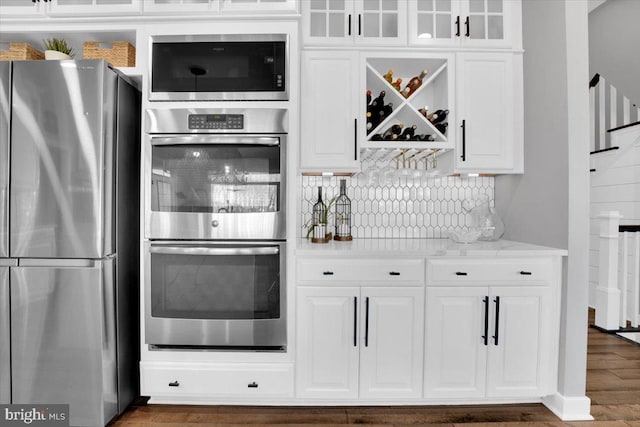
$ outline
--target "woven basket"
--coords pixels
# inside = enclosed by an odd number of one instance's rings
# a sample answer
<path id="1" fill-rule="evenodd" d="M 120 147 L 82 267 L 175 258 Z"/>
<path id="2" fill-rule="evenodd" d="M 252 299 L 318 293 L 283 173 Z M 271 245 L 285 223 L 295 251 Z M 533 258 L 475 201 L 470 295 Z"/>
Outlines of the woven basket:
<path id="1" fill-rule="evenodd" d="M 135 48 L 130 43 L 121 41 L 117 41 L 108 43 L 98 42 L 83 42 L 83 59 L 104 59 L 112 65 L 118 67 L 135 67 Z M 100 44 L 110 44 L 112 48 L 100 48 Z"/>
<path id="2" fill-rule="evenodd" d="M 34 48 L 30 45 L 26 43 L 8 42 L 0 42 L 0 47 L 9 46 L 9 50 L 0 49 L 0 60 L 8 61 L 11 60 L 44 60 L 44 53 Z"/>

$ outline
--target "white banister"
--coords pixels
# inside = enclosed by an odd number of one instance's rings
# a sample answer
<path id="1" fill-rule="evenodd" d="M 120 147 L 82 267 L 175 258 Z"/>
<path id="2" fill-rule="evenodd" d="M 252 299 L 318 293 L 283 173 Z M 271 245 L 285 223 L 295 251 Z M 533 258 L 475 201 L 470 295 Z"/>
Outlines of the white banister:
<path id="1" fill-rule="evenodd" d="M 609 127 L 614 128 L 618 126 L 617 115 L 617 91 L 615 87 L 611 85 L 610 88 L 609 109 L 610 115 L 610 123 Z"/>
<path id="2" fill-rule="evenodd" d="M 619 328 L 620 308 L 620 291 L 618 287 L 618 250 L 619 226 L 622 216 L 616 211 L 602 212 L 598 217 L 600 223 L 599 244 L 599 275 L 598 284 L 596 290 L 595 325 L 604 329 L 612 330 Z"/>
<path id="3" fill-rule="evenodd" d="M 619 267 L 618 275 L 620 294 L 620 301 L 619 326 L 624 329 L 627 325 L 628 311 L 628 255 L 629 251 L 628 242 L 628 233 L 619 233 L 620 249 L 618 254 L 620 259 L 617 263 Z"/>
<path id="4" fill-rule="evenodd" d="M 625 96 L 623 96 L 623 123 L 626 124 L 630 123 L 631 118 L 630 120 L 631 105 L 630 100 Z"/>
<path id="5" fill-rule="evenodd" d="M 595 95 L 595 91 L 592 87 L 589 92 L 590 100 L 590 151 L 594 151 L 599 148 L 596 144 L 596 114 Z"/>
<path id="6" fill-rule="evenodd" d="M 595 84 L 590 89 L 590 125 L 591 133 L 590 137 L 591 151 L 595 151 L 604 149 L 610 147 L 610 136 L 606 130 L 630 124 L 634 121 L 640 121 L 640 108 L 631 103 L 630 99 L 618 92 L 617 88 L 610 84 L 607 84 L 605 78 L 597 74 L 594 78 Z M 621 111 L 619 111 L 618 105 L 621 105 Z M 610 124 L 607 127 L 607 118 Z M 621 113 L 621 117 L 617 116 Z M 635 115 L 635 119 L 631 116 Z"/>
<path id="7" fill-rule="evenodd" d="M 598 133 L 596 149 L 602 149 L 606 148 L 605 131 L 606 131 L 605 116 L 605 111 L 606 109 L 605 104 L 606 100 L 605 95 L 605 79 L 601 76 L 598 87 L 599 95 L 598 120 Z"/>

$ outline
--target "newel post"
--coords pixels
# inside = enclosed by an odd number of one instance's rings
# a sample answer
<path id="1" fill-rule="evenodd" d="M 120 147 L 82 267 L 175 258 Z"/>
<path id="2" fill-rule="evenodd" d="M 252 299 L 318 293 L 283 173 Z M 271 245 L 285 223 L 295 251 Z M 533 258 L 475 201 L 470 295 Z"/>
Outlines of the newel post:
<path id="1" fill-rule="evenodd" d="M 620 299 L 621 295 L 618 285 L 618 269 L 619 227 L 621 216 L 619 212 L 615 211 L 602 212 L 597 218 L 600 222 L 599 243 L 599 275 L 598 284 L 596 290 L 596 300 L 595 325 L 604 329 L 611 330 L 617 330 L 619 327 L 620 309 Z"/>

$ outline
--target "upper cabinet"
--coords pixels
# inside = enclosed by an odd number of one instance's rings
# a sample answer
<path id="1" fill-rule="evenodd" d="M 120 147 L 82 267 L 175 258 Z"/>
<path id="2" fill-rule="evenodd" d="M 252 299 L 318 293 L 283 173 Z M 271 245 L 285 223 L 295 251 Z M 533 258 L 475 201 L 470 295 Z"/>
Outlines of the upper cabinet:
<path id="1" fill-rule="evenodd" d="M 308 45 L 337 45 L 341 46 L 364 45 L 382 46 L 406 44 L 406 27 L 407 5 L 406 0 L 306 0 L 301 2 L 303 20 L 302 24 L 304 43 Z"/>
<path id="2" fill-rule="evenodd" d="M 513 48 L 517 49 L 521 47 L 521 4 L 519 0 L 310 0 L 302 2 L 304 37 L 304 45 L 362 45 L 381 46 L 404 45 L 467 48 L 481 47 L 486 48 Z"/>
<path id="3" fill-rule="evenodd" d="M 182 14 L 205 13 L 238 14 L 288 13 L 297 12 L 298 0 L 145 0 L 144 5 L 144 11 L 151 13 L 173 13 Z"/>
<path id="4" fill-rule="evenodd" d="M 119 0 L 115 1 L 103 0 L 34 0 L 30 1 L 20 0 L 3 0 L 0 3 L 0 15 L 3 17 L 27 17 L 50 16 L 81 16 L 135 14 L 140 13 L 142 6 L 142 0 Z"/>

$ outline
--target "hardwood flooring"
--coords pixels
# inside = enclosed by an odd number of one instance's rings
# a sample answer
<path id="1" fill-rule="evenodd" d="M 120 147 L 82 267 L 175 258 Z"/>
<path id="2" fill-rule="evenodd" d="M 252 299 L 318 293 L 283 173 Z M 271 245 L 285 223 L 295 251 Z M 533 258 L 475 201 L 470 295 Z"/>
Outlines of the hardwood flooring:
<path id="1" fill-rule="evenodd" d="M 232 427 L 242 425 L 280 427 L 302 426 L 307 427 L 344 427 L 354 424 L 383 427 L 399 426 L 424 427 L 567 427 L 640 427 L 640 345 L 589 327 L 587 365 L 587 394 L 592 403 L 591 412 L 596 421 L 563 422 L 541 404 L 450 406 L 355 407 L 295 407 L 213 406 L 146 405 L 143 400 L 133 406 L 117 420 L 111 423 L 110 427 Z M 593 310 L 589 321 L 593 323 Z"/>

